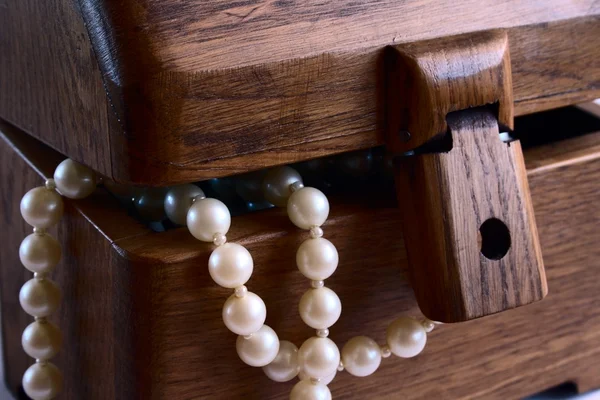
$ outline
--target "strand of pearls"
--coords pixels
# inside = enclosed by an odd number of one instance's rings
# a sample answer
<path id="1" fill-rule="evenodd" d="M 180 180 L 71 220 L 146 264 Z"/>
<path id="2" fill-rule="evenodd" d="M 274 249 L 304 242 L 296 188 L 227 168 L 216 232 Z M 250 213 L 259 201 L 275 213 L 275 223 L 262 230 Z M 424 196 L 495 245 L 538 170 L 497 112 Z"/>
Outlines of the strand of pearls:
<path id="1" fill-rule="evenodd" d="M 311 281 L 311 286 L 301 298 L 299 305 L 299 314 L 305 324 L 316 330 L 316 336 L 307 339 L 301 346 L 298 352 L 298 361 L 301 370 L 300 382 L 295 385 L 290 395 L 290 399 L 331 399 L 331 394 L 327 386 L 334 378 L 338 369 L 341 369 L 340 352 L 337 346 L 328 336 L 330 327 L 335 324 L 341 315 L 342 307 L 340 299 L 335 292 L 325 286 L 324 281 L 334 273 L 338 266 L 339 258 L 337 250 L 331 242 L 324 238 L 322 227 L 329 215 L 329 202 L 325 195 L 317 189 L 304 186 L 301 181 L 296 181 L 290 187 L 292 193 L 287 204 L 288 216 L 293 224 L 302 229 L 309 230 L 311 236 L 299 246 L 296 256 L 297 267 L 302 274 Z"/>
<path id="2" fill-rule="evenodd" d="M 296 256 L 296 263 L 301 273 L 311 281 L 311 286 L 301 298 L 299 309 L 301 319 L 316 331 L 316 335 L 306 340 L 299 349 L 291 342 L 279 339 L 273 329 L 266 325 L 266 307 L 264 301 L 245 286 L 252 274 L 254 266 L 250 253 L 241 245 L 227 242 L 226 236 L 231 225 L 231 217 L 227 206 L 219 200 L 205 197 L 204 192 L 195 185 L 183 185 L 170 189 L 165 199 L 165 212 L 174 223 L 186 225 L 192 235 L 199 240 L 213 243 L 216 247 L 209 257 L 208 267 L 210 275 L 217 285 L 233 290 L 222 309 L 222 318 L 227 328 L 237 335 L 236 350 L 241 360 L 250 366 L 262 367 L 266 375 L 274 381 L 285 382 L 300 376 L 290 395 L 290 400 L 331 400 L 331 393 L 327 386 L 339 371 L 345 370 L 355 376 L 367 376 L 375 372 L 383 359 L 393 354 L 406 358 L 419 354 L 425 346 L 427 335 L 434 327 L 433 321 L 402 317 L 394 321 L 386 331 L 386 345 L 380 346 L 373 340 L 364 336 L 355 337 L 348 341 L 341 351 L 329 337 L 329 329 L 340 317 L 342 308 L 340 298 L 323 284 L 337 269 L 339 258 L 336 247 L 324 237 L 322 227 L 329 214 L 329 201 L 319 189 L 304 187 L 301 176 L 289 166 L 271 170 L 265 177 L 262 188 L 266 199 L 276 206 L 287 206 L 288 215 L 293 224 L 310 232 L 310 237 L 299 246 Z M 46 181 L 45 186 L 32 189 L 23 198 L 20 205 L 21 213 L 26 222 L 33 227 L 33 233 L 24 239 L 19 250 L 21 262 L 35 276 L 23 285 L 19 297 L 22 308 L 36 319 L 23 331 L 22 344 L 25 352 L 37 361 L 24 374 L 22 384 L 27 395 L 35 400 L 53 399 L 61 390 L 63 378 L 58 368 L 49 361 L 58 353 L 62 345 L 62 335 L 59 328 L 48 320 L 60 304 L 61 291 L 49 277 L 61 258 L 61 245 L 45 230 L 57 224 L 62 216 L 64 207 L 61 195 L 74 199 L 86 198 L 96 188 L 96 177 L 93 171 L 67 158 L 55 169 L 54 178 Z"/>
<path id="3" fill-rule="evenodd" d="M 310 237 L 299 246 L 296 256 L 297 267 L 302 274 L 311 281 L 311 286 L 300 300 L 299 313 L 303 322 L 316 330 L 316 335 L 306 340 L 299 349 L 291 342 L 279 339 L 273 329 L 266 325 L 266 307 L 262 299 L 245 286 L 253 272 L 253 260 L 248 250 L 239 244 L 227 243 L 226 235 L 231 225 L 231 219 L 228 208 L 218 200 L 205 198 L 196 186 L 186 185 L 168 193 L 165 205 L 166 214 L 179 215 L 183 213 L 172 208 L 174 203 L 189 208 L 185 222 L 193 236 L 202 241 L 213 242 L 216 248 L 209 258 L 208 266 L 211 277 L 220 286 L 234 290 L 223 306 L 223 320 L 227 328 L 237 335 L 236 350 L 241 360 L 250 366 L 261 367 L 269 378 L 278 382 L 286 382 L 299 375 L 300 380 L 290 392 L 290 400 L 331 400 L 331 392 L 327 386 L 339 371 L 345 370 L 355 376 L 362 377 L 370 375 L 378 369 L 382 359 L 394 355 L 404 358 L 416 356 L 424 349 L 428 333 L 435 327 L 432 321 L 403 317 L 396 319 L 386 330 L 386 345 L 380 346 L 371 338 L 360 335 L 349 340 L 340 352 L 336 344 L 328 337 L 330 328 L 340 317 L 342 308 L 341 301 L 334 291 L 326 287 L 324 281 L 336 271 L 339 260 L 337 249 L 330 241 L 324 238 L 322 227 L 329 215 L 329 203 L 325 195 L 317 189 L 304 186 L 300 175 L 289 166 L 272 169 L 265 177 L 262 186 L 266 200 L 279 207 L 287 206 L 288 215 L 292 223 L 298 227 L 309 231 Z"/>
<path id="4" fill-rule="evenodd" d="M 57 310 L 61 300 L 61 290 L 55 282 L 48 278 L 60 260 L 62 251 L 59 242 L 47 233 L 47 229 L 57 224 L 63 214 L 64 206 L 60 194 L 73 199 L 80 199 L 86 197 L 94 191 L 96 186 L 96 177 L 93 171 L 82 165 L 68 159 L 58 165 L 54 173 L 54 179 L 48 179 L 43 186 L 32 189 L 25 194 L 20 203 L 21 214 L 25 221 L 33 227 L 33 232 L 22 241 L 19 250 L 19 257 L 25 268 L 34 273 L 34 277 L 23 285 L 19 294 L 19 300 L 24 311 L 35 318 L 34 322 L 27 326 L 22 335 L 22 347 L 27 354 L 37 361 L 24 372 L 22 383 L 25 393 L 34 400 L 45 400 L 54 398 L 61 391 L 63 379 L 61 371 L 50 361 L 62 348 L 62 334 L 59 328 L 47 319 Z"/>
<path id="5" fill-rule="evenodd" d="M 192 203 L 187 213 L 186 224 L 191 234 L 199 240 L 206 242 L 212 242 L 216 247 L 209 257 L 208 267 L 210 276 L 219 285 L 225 288 L 232 289 L 232 293 L 225 302 L 222 312 L 222 316 L 224 323 L 229 330 L 238 335 L 236 343 L 236 349 L 239 356 L 246 364 L 256 367 L 266 366 L 274 360 L 280 350 L 280 341 L 274 330 L 264 323 L 266 319 L 266 306 L 264 302 L 258 295 L 249 291 L 245 285 L 251 277 L 254 265 L 252 257 L 246 248 L 236 243 L 228 243 L 226 236 L 231 224 L 231 217 L 228 209 L 225 204 L 216 199 L 207 198 L 202 194 L 192 199 Z M 184 197 L 189 199 L 192 189 L 188 187 L 189 191 Z"/>

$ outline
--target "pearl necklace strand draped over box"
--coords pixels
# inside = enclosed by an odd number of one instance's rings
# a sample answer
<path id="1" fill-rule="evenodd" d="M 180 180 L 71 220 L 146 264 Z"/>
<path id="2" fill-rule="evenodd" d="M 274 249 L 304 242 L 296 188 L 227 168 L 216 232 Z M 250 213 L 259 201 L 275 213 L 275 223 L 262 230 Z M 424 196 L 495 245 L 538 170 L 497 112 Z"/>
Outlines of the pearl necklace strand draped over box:
<path id="1" fill-rule="evenodd" d="M 290 400 L 326 400 L 332 398 L 328 385 L 339 371 L 344 370 L 357 377 L 364 377 L 376 372 L 383 358 L 393 355 L 405 358 L 416 356 L 425 346 L 428 334 L 434 327 L 432 320 L 401 317 L 391 323 L 386 332 L 386 344 L 381 346 L 365 335 L 351 338 L 340 351 L 335 343 L 328 338 L 329 330 L 341 316 L 342 303 L 334 291 L 325 286 L 325 281 L 336 271 L 339 258 L 335 245 L 323 237 L 323 225 L 329 216 L 329 201 L 319 189 L 304 186 L 298 172 L 289 167 L 279 167 L 268 172 L 263 181 L 263 190 L 266 199 L 276 206 L 285 207 L 292 224 L 310 232 L 310 237 L 299 246 L 296 256 L 297 268 L 311 283 L 299 302 L 299 313 L 302 321 L 315 330 L 315 336 L 308 338 L 298 349 L 293 343 L 280 339 L 272 328 L 264 324 L 267 311 L 264 301 L 245 286 L 253 272 L 253 260 L 248 250 L 241 245 L 227 242 L 226 236 L 231 224 L 230 212 L 225 204 L 215 198 L 206 198 L 199 187 L 189 184 L 170 189 L 165 199 L 165 211 L 170 220 L 179 225 L 186 225 L 192 235 L 200 241 L 213 243 L 216 247 L 209 258 L 208 267 L 210 275 L 218 285 L 232 290 L 232 294 L 225 302 L 222 312 L 223 322 L 230 331 L 237 335 L 236 349 L 241 361 L 253 367 L 262 367 L 265 374 L 274 381 L 285 382 L 299 376 L 300 381 L 292 388 Z M 83 199 L 96 189 L 96 174 L 88 168 L 67 158 L 55 169 L 54 178 L 26 193 L 19 206 L 24 220 L 33 227 L 33 232 L 23 240 L 19 250 L 20 261 L 35 276 L 24 284 L 18 296 L 22 309 L 36 319 L 23 331 L 22 342 L 24 351 L 37 361 L 25 371 L 22 382 L 26 394 L 34 400 L 45 400 L 55 398 L 62 390 L 62 373 L 50 360 L 57 354 L 62 346 L 62 336 L 59 328 L 46 319 L 56 311 L 61 299 L 60 289 L 48 276 L 61 259 L 61 245 L 45 231 L 58 223 L 63 213 L 62 195 L 71 199 Z"/>

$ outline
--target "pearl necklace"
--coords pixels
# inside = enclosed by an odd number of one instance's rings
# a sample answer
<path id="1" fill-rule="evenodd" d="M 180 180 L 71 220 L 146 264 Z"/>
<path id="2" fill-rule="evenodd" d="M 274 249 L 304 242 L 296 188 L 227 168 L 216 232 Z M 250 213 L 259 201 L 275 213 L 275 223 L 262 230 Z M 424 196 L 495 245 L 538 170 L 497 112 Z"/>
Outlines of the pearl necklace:
<path id="1" fill-rule="evenodd" d="M 165 211 L 170 220 L 186 227 L 197 240 L 213 243 L 216 247 L 209 257 L 208 267 L 211 278 L 220 286 L 234 290 L 223 306 L 222 316 L 226 327 L 237 335 L 236 350 L 241 360 L 250 366 L 263 368 L 264 373 L 274 381 L 285 382 L 299 376 L 300 380 L 291 391 L 290 400 L 331 400 L 331 392 L 327 386 L 339 371 L 345 370 L 356 377 L 369 376 L 378 369 L 382 359 L 394 355 L 404 358 L 416 356 L 425 346 L 428 332 L 434 329 L 434 321 L 400 317 L 387 328 L 385 345 L 380 346 L 368 336 L 357 336 L 348 341 L 340 352 L 336 344 L 328 337 L 330 328 L 341 317 L 342 303 L 334 291 L 323 284 L 337 269 L 339 259 L 336 247 L 323 236 L 322 226 L 329 216 L 329 200 L 320 190 L 303 185 L 301 176 L 289 166 L 272 169 L 265 177 L 263 183 L 265 198 L 274 205 L 287 208 L 288 216 L 294 225 L 309 232 L 310 237 L 299 246 L 295 261 L 300 272 L 311 281 L 310 287 L 300 300 L 299 313 L 304 323 L 316 330 L 316 335 L 306 340 L 298 349 L 293 343 L 279 339 L 275 331 L 266 324 L 266 306 L 262 299 L 245 286 L 253 272 L 253 260 L 248 250 L 241 245 L 227 242 L 226 236 L 231 224 L 231 215 L 226 205 L 219 200 L 205 197 L 203 191 L 195 185 L 183 185 L 170 189 L 165 200 Z M 60 194 L 71 199 L 83 199 L 95 191 L 96 177 L 92 170 L 67 158 L 56 168 L 53 179 L 47 180 L 45 186 L 35 188 L 26 193 L 21 202 L 21 213 L 26 222 L 34 228 L 34 232 L 23 240 L 18 253 L 23 264 L 35 277 L 24 284 L 19 295 L 21 307 L 36 319 L 23 331 L 22 344 L 25 352 L 37 361 L 25 371 L 22 383 L 26 394 L 34 400 L 54 398 L 62 389 L 62 373 L 49 360 L 57 354 L 62 344 L 62 336 L 58 327 L 47 320 L 59 305 L 61 296 L 59 287 L 47 277 L 58 263 L 61 256 L 60 244 L 45 231 L 57 223 L 63 214 L 63 204 Z"/>

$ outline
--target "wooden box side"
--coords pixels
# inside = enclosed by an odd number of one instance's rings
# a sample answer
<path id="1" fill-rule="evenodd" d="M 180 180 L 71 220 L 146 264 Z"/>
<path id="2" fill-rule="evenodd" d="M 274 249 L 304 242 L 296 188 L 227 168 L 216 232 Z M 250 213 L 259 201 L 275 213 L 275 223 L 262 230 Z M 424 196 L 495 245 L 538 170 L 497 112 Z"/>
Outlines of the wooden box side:
<path id="1" fill-rule="evenodd" d="M 108 100 L 94 51 L 90 43 L 87 30 L 76 2 L 69 0 L 51 0 L 40 2 L 33 0 L 10 0 L 0 3 L 0 100 L 0 118 L 13 124 L 56 149 L 108 176 L 112 174 Z"/>
<path id="2" fill-rule="evenodd" d="M 510 41 L 516 114 L 520 115 L 600 96 L 596 38 L 600 36 L 599 7 L 593 0 L 530 2 L 465 1 L 461 2 L 420 1 L 359 3 L 342 0 L 327 5 L 307 0 L 296 2 L 263 2 L 256 6 L 220 1 L 189 1 L 185 6 L 152 1 L 51 0 L 41 5 L 32 0 L 5 0 L 0 17 L 0 53 L 7 55 L 0 60 L 0 116 L 69 156 L 119 181 L 162 186 L 217 177 L 383 144 L 383 47 L 483 30 L 506 29 Z"/>
<path id="3" fill-rule="evenodd" d="M 147 398 L 162 399 L 229 398 L 286 398 L 293 383 L 279 384 L 269 381 L 260 370 L 243 365 L 235 353 L 235 338 L 221 322 L 221 307 L 230 292 L 213 284 L 205 266 L 213 246 L 197 242 L 184 228 L 153 234 L 132 220 L 101 190 L 85 201 L 68 202 L 67 215 L 57 232 L 67 254 L 55 277 L 66 293 L 57 321 L 65 331 L 65 347 L 57 363 L 66 371 L 66 399 Z M 373 377 L 359 379 L 342 372 L 330 386 L 336 397 L 383 399 L 401 395 L 407 398 L 464 398 L 481 397 L 520 398 L 567 381 L 575 382 L 582 392 L 600 386 L 597 353 L 600 343 L 597 333 L 599 325 L 597 267 L 600 214 L 597 199 L 600 157 L 580 157 L 580 161 L 554 168 L 537 169 L 530 182 L 551 291 L 543 302 L 470 322 L 439 326 L 430 334 L 425 352 L 414 359 L 387 358 Z M 332 216 L 323 229 L 340 251 L 340 269 L 328 283 L 340 296 L 344 309 L 341 320 L 331 329 L 331 336 L 340 346 L 353 336 L 363 334 L 383 343 L 386 326 L 399 315 L 420 315 L 408 281 L 406 254 L 402 240 L 388 232 L 397 232 L 398 208 L 343 204 L 332 203 Z M 313 332 L 303 324 L 296 312 L 300 296 L 309 286 L 295 267 L 295 250 L 306 234 L 293 227 L 280 211 L 272 210 L 235 218 L 228 239 L 245 245 L 254 257 L 256 272 L 247 286 L 263 298 L 268 306 L 267 322 L 282 338 L 299 344 Z M 2 240 L 11 251 L 1 252 L 2 325 L 9 384 L 15 388 L 26 365 L 31 362 L 20 350 L 20 334 L 29 319 L 20 309 L 16 300 L 20 285 L 30 277 L 19 264 L 16 248 L 27 232 L 17 207 L 21 194 L 41 181 L 24 160 L 2 141 L 1 185 L 15 189 L 3 191 L 2 203 L 7 211 Z M 25 153 L 28 160 L 46 176 L 53 170 L 46 151 Z M 14 175 L 27 177 L 15 185 Z"/>

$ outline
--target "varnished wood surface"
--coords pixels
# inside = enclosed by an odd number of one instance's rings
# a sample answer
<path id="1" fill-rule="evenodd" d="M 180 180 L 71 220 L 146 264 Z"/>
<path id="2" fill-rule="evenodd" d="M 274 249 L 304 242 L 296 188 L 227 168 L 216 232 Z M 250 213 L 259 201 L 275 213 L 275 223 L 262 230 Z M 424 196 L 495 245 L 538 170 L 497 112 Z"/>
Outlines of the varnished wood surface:
<path id="1" fill-rule="evenodd" d="M 40 2 L 33 0 L 0 0 L 0 96 L 0 117 L 16 125 L 59 150 L 105 174 L 111 174 L 108 103 L 94 53 L 90 47 L 88 35 L 80 14 L 71 0 L 55 0 Z"/>
<path id="2" fill-rule="evenodd" d="M 52 320 L 60 326 L 67 351 L 63 351 L 53 360 L 65 374 L 65 389 L 61 399 L 130 399 L 135 394 L 134 362 L 129 351 L 130 347 L 129 306 L 122 295 L 130 289 L 122 286 L 127 280 L 127 269 L 123 267 L 123 259 L 117 256 L 112 247 L 113 241 L 123 237 L 130 237 L 148 230 L 132 220 L 123 225 L 123 211 L 112 196 L 100 189 L 92 196 L 94 205 L 82 216 L 72 202 L 65 200 L 65 214 L 61 223 L 49 232 L 63 244 L 61 261 L 54 278 L 62 289 L 63 297 L 62 303 Z M 3 342 L 5 379 L 9 390 L 17 395 L 23 371 L 35 361 L 25 355 L 20 345 L 21 332 L 34 319 L 21 311 L 18 298 L 20 286 L 33 275 L 20 264 L 18 253 L 20 242 L 32 229 L 21 219 L 19 208 L 20 199 L 26 191 L 43 183 L 43 178 L 51 177 L 55 167 L 62 157 L 35 141 L 5 125 L 0 125 L 0 134 L 18 148 L 11 148 L 4 140 L 0 140 L 0 181 L 9 188 L 1 199 L 3 222 L 10 224 L 12 232 L 3 237 L 3 249 L 0 253 L 0 295 L 2 311 L 2 335 L 14 339 Z M 89 199 L 80 203 L 84 208 L 91 203 Z M 21 156 L 28 156 L 27 162 Z"/>
<path id="3" fill-rule="evenodd" d="M 513 131 L 514 108 L 510 54 L 508 37 L 505 31 L 489 31 L 449 37 L 388 48 L 386 54 L 386 142 L 393 154 L 402 154 L 428 144 L 443 137 L 448 131 L 447 117 L 450 113 L 476 107 L 493 106 L 494 115 L 502 131 Z M 430 148 L 429 152 L 447 151 L 449 149 Z"/>
<path id="4" fill-rule="evenodd" d="M 584 136 L 565 140 L 533 148 L 528 151 L 528 155 L 531 160 L 528 164 L 528 172 L 529 176 L 543 172 L 549 169 L 553 169 L 559 166 L 566 166 L 571 164 L 594 160 L 600 158 L 600 132 L 595 132 Z"/>
<path id="5" fill-rule="evenodd" d="M 67 389 L 64 399 L 209 399 L 285 399 L 292 385 L 271 383 L 260 370 L 245 366 L 235 355 L 235 337 L 222 325 L 220 309 L 229 292 L 213 284 L 205 267 L 212 246 L 195 241 L 184 228 L 152 234 L 116 208 L 105 214 L 116 203 L 99 192 L 86 201 L 68 202 L 67 215 L 57 230 L 67 254 L 56 275 L 68 299 L 60 308 L 58 323 L 66 330 L 66 346 L 57 362 L 67 371 Z M 582 392 L 599 386 L 600 312 L 598 273 L 600 208 L 598 203 L 600 160 L 583 161 L 532 175 L 530 183 L 549 282 L 549 296 L 539 303 L 466 323 L 443 325 L 430 334 L 424 354 L 409 360 L 387 358 L 373 377 L 355 378 L 342 372 L 330 387 L 336 399 L 457 398 L 520 398 L 566 381 L 575 381 Z M 397 235 L 387 234 L 396 231 L 400 210 L 348 204 L 332 204 L 332 217 L 324 227 L 325 234 L 340 250 L 340 267 L 328 283 L 340 295 L 344 309 L 341 320 L 331 329 L 332 337 L 341 345 L 355 334 L 367 334 L 382 343 L 386 326 L 398 315 L 420 315 L 408 282 L 405 249 Z M 246 245 L 255 258 L 255 274 L 247 286 L 265 299 L 268 307 L 267 324 L 276 329 L 281 338 L 299 343 L 313 333 L 297 317 L 297 301 L 307 285 L 294 266 L 295 249 L 305 236 L 277 210 L 236 217 L 228 239 Z M 4 348 L 11 351 L 8 375 L 10 386 L 14 390 L 29 359 L 20 351 L 20 332 L 28 320 L 17 304 L 17 291 L 28 275 L 18 263 L 17 246 L 26 233 L 16 205 L 25 190 L 41 181 L 2 141 L 1 185 L 15 187 L 1 192 L 5 226 L 1 237 L 8 251 L 1 252 L 0 260 Z M 94 229 L 93 223 L 101 227 L 103 235 Z M 134 229 L 124 237 L 123 229 Z M 24 180 L 15 185 L 14 177 Z"/>
<path id="6" fill-rule="evenodd" d="M 312 0 L 288 1 L 264 0 L 246 3 L 240 3 L 223 0 L 206 1 L 198 0 L 187 1 L 184 7 L 172 0 L 166 3 L 151 0 L 111 2 L 84 0 L 84 11 L 104 13 L 114 31 L 94 32 L 113 40 L 104 51 L 118 53 L 125 62 L 132 60 L 145 60 L 143 67 L 151 72 L 168 70 L 174 72 L 190 72 L 234 68 L 308 57 L 325 53 L 335 53 L 398 43 L 404 43 L 495 28 L 507 28 L 598 15 L 600 7 L 594 0 L 549 0 L 544 2 L 511 0 L 466 0 L 459 3 L 433 0 L 381 1 L 353 2 L 349 0 L 322 2 Z M 111 67 L 111 74 L 128 81 L 137 76 L 132 64 Z M 152 51 L 141 48 L 143 44 L 152 45 Z M 98 24 L 99 20 L 89 20 L 91 24 Z"/>
<path id="7" fill-rule="evenodd" d="M 119 163 L 115 161 L 115 176 L 129 175 L 128 179 L 143 181 L 150 175 L 155 184 L 188 181 L 240 173 L 281 163 L 290 163 L 310 158 L 378 145 L 383 143 L 384 71 L 383 50 L 382 46 L 350 51 L 330 52 L 305 58 L 230 69 L 200 70 L 195 72 L 167 71 L 157 73 L 144 82 L 133 82 L 114 89 L 122 93 L 123 106 L 129 105 L 128 114 L 120 115 L 121 120 L 128 121 L 127 129 L 144 134 L 115 137 L 119 159 L 136 159 L 136 164 L 128 165 L 129 171 L 118 171 Z M 518 115 L 600 96 L 600 67 L 593 61 L 598 50 L 594 38 L 600 35 L 598 17 L 579 19 L 517 28 L 508 31 L 513 71 L 515 114 Z"/>
<path id="8" fill-rule="evenodd" d="M 541 2 L 501 1 L 467 2 L 442 2 L 427 0 L 365 2 L 263 1 L 251 4 L 220 1 L 160 2 L 151 1 L 131 2 L 48 0 L 41 8 L 30 0 L 1 0 L 0 52 L 6 55 L 0 62 L 0 116 L 64 153 L 118 180 L 157 185 L 196 181 L 383 144 L 382 57 L 383 47 L 480 30 L 507 28 L 512 61 L 515 111 L 517 115 L 600 97 L 600 69 L 595 38 L 600 37 L 599 8 L 593 0 L 556 0 Z"/>
<path id="9" fill-rule="evenodd" d="M 406 198 L 401 208 L 403 233 L 407 248 L 411 280 L 420 308 L 428 318 L 446 323 L 470 320 L 541 300 L 547 292 L 546 280 L 520 143 L 503 143 L 498 132 L 512 131 L 514 110 L 510 54 L 507 34 L 503 30 L 455 36 L 389 48 L 386 53 L 387 75 L 386 140 L 391 152 L 400 155 L 412 151 L 413 156 L 397 158 L 396 182 L 399 199 Z"/>
<path id="10" fill-rule="evenodd" d="M 520 143 L 515 141 L 509 145 L 500 140 L 497 120 L 491 112 L 485 109 L 456 112 L 447 117 L 453 147 L 449 152 L 417 155 L 398 160 L 396 176 L 403 235 L 407 248 L 412 284 L 422 311 L 431 319 L 444 322 L 458 322 L 481 317 L 541 300 L 547 292 L 543 262 Z M 502 242 L 499 232 L 484 234 L 482 227 L 491 220 L 499 221 L 508 231 L 509 239 L 500 259 L 492 259 L 482 251 L 482 241 Z"/>

